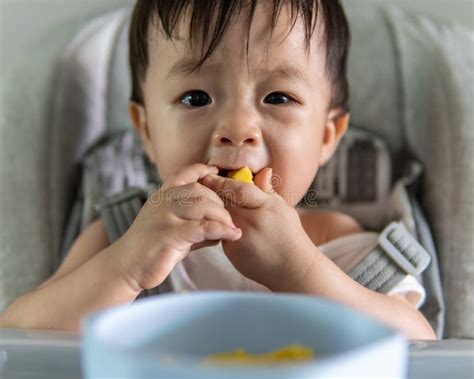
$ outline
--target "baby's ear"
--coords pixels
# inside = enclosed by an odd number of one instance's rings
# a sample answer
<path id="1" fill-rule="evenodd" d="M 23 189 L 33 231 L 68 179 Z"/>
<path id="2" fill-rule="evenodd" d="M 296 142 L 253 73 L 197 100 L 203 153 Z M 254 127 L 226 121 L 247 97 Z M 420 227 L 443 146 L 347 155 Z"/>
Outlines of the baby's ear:
<path id="1" fill-rule="evenodd" d="M 321 147 L 320 166 L 323 166 L 331 158 L 335 151 L 341 139 L 347 131 L 350 116 L 348 112 L 341 112 L 340 108 L 330 110 L 328 114 L 328 118 L 324 129 L 322 146 Z"/>
<path id="2" fill-rule="evenodd" d="M 129 101 L 129 116 L 132 124 L 135 129 L 139 135 L 141 139 L 145 152 L 151 162 L 155 163 L 155 158 L 153 150 L 147 121 L 146 112 L 144 106 L 134 101 Z"/>

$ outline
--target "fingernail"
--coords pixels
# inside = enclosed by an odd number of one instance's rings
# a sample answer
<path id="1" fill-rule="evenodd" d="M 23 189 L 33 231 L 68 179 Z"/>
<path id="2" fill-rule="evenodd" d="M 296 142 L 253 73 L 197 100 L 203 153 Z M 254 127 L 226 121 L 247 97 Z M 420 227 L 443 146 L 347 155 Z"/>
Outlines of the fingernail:
<path id="1" fill-rule="evenodd" d="M 270 169 L 270 172 L 268 176 L 268 184 L 272 185 L 272 179 L 273 169 Z"/>

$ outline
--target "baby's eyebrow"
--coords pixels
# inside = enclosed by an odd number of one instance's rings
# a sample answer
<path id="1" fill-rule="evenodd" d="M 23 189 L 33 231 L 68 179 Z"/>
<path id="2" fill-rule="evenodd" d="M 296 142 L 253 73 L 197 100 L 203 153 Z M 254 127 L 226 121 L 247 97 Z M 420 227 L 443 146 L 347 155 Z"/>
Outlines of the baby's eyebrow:
<path id="1" fill-rule="evenodd" d="M 166 80 L 168 80 L 172 78 L 172 77 L 184 75 L 186 76 L 189 75 L 196 66 L 198 64 L 199 60 L 193 59 L 183 59 L 178 61 L 171 67 L 171 68 L 166 76 Z"/>
<path id="2" fill-rule="evenodd" d="M 292 80 L 296 80 L 301 82 L 308 87 L 309 85 L 309 78 L 299 67 L 285 63 L 270 69 L 262 69 L 258 70 L 259 74 L 258 77 L 269 76 L 279 76 L 285 79 Z M 167 75 L 166 78 L 168 80 L 176 76 L 185 75 L 185 76 L 189 75 L 196 66 L 199 61 L 195 59 L 184 59 L 177 62 L 172 66 Z M 219 66 L 219 63 L 209 63 L 204 65 L 209 68 L 213 66 Z"/>
<path id="3" fill-rule="evenodd" d="M 301 69 L 296 66 L 290 65 L 281 65 L 274 68 L 270 70 L 263 70 L 262 75 L 264 71 L 270 75 L 275 76 L 279 76 L 289 80 L 295 80 L 299 81 L 305 85 L 305 86 L 309 87 L 310 84 L 308 75 L 305 74 Z"/>

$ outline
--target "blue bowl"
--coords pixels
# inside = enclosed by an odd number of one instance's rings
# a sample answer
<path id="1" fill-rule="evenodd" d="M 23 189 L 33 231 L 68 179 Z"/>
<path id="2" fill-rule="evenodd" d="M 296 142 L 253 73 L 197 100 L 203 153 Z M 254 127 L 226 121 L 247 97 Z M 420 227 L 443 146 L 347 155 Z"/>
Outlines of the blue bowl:
<path id="1" fill-rule="evenodd" d="M 335 377 L 405 377 L 409 343 L 400 334 L 365 316 L 337 303 L 310 296 L 287 294 L 269 294 L 242 292 L 197 292 L 186 294 L 168 294 L 140 300 L 131 305 L 112 308 L 89 316 L 83 324 L 82 365 L 85 378 L 121 377 L 132 378 L 247 378 L 260 379 Z M 235 366 L 203 365 L 202 361 L 208 355 L 242 348 L 251 353 L 262 353 L 278 349 L 294 343 L 311 347 L 317 355 L 313 361 L 269 366 Z"/>

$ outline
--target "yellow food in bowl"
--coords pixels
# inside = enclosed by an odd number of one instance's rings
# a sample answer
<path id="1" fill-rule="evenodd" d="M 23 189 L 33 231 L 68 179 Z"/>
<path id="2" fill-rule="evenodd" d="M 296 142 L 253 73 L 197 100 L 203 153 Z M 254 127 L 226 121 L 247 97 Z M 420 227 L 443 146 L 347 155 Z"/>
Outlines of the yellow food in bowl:
<path id="1" fill-rule="evenodd" d="M 227 177 L 233 179 L 243 182 L 249 183 L 253 183 L 253 175 L 249 167 L 245 166 L 237 170 L 231 171 L 227 173 Z"/>
<path id="2" fill-rule="evenodd" d="M 205 364 L 240 364 L 261 365 L 265 365 L 283 363 L 293 363 L 310 361 L 314 359 L 314 353 L 312 349 L 306 346 L 294 344 L 271 352 L 260 354 L 251 354 L 242 349 L 238 349 L 232 352 L 228 352 L 213 354 L 207 357 L 204 361 Z"/>

